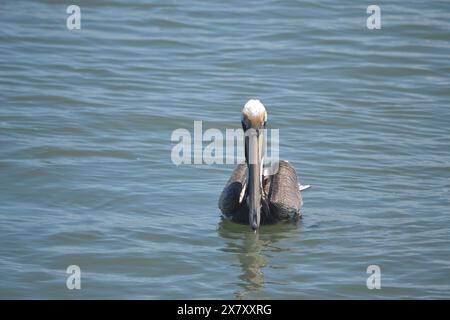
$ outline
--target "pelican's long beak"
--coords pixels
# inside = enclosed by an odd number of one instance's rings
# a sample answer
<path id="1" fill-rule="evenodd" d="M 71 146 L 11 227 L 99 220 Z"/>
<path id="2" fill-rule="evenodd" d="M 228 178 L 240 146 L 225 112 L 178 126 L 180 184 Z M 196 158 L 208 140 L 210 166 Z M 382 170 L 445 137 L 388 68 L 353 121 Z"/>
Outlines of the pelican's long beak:
<path id="1" fill-rule="evenodd" d="M 262 185 L 261 187 L 262 175 L 262 161 L 260 151 L 260 142 L 263 136 L 258 130 L 250 129 L 245 133 L 249 135 L 246 138 L 246 150 L 248 169 L 248 184 L 249 192 L 248 196 L 249 216 L 249 222 L 252 229 L 257 230 L 260 224 L 261 211 Z"/>
<path id="2" fill-rule="evenodd" d="M 249 208 L 249 223 L 252 229 L 256 231 L 259 228 L 261 219 L 262 191 L 263 168 L 264 144 L 264 135 L 263 130 L 265 127 L 267 116 L 264 106 L 259 100 L 252 99 L 244 106 L 242 123 L 245 134 L 245 155 L 248 168 L 248 189 L 247 204 Z"/>

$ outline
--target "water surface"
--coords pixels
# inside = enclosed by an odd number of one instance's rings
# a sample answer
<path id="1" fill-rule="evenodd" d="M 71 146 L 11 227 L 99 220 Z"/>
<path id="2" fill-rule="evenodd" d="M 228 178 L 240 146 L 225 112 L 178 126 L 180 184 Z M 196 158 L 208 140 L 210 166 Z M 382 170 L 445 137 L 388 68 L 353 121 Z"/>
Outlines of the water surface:
<path id="1" fill-rule="evenodd" d="M 85 298 L 306 299 L 339 299 L 450 298 L 450 108 L 450 4 L 446 1 L 378 1 L 382 11 L 382 30 L 366 29 L 366 4 L 354 1 L 154 1 L 150 2 L 117 0 L 107 2 L 77 1 L 82 13 L 81 30 L 69 31 L 66 27 L 66 5 L 53 1 L 1 1 L 0 15 L 0 298 Z M 296 166 L 302 183 L 314 185 L 304 196 L 303 221 L 264 227 L 255 236 L 248 227 L 220 221 L 217 199 L 234 166 L 230 165 L 173 165 L 170 156 L 174 144 L 169 139 L 176 128 L 192 130 L 194 121 L 201 120 L 204 128 L 239 128 L 241 107 L 251 97 L 260 97 L 268 109 L 270 127 L 280 129 L 280 154 Z M 66 267 L 75 264 L 82 270 L 82 290 L 66 289 Z M 382 273 L 381 290 L 369 290 L 366 285 L 368 265 L 379 265 Z"/>

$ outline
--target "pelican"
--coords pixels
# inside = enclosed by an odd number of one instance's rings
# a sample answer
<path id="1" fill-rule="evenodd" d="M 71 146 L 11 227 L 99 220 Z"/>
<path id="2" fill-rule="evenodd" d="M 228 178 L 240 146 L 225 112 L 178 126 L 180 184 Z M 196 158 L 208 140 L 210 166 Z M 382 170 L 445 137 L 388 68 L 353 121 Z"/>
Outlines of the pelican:
<path id="1" fill-rule="evenodd" d="M 245 105 L 242 111 L 242 127 L 245 133 L 245 162 L 238 165 L 232 173 L 221 194 L 218 204 L 219 208 L 224 216 L 232 221 L 239 223 L 249 224 L 252 230 L 256 231 L 262 224 L 271 224 L 282 220 L 297 219 L 301 216 L 300 209 L 302 205 L 301 191 L 308 189 L 309 185 L 302 186 L 299 182 L 295 168 L 288 161 L 282 160 L 278 162 L 278 170 L 272 174 L 267 174 L 263 169 L 264 155 L 264 135 L 261 130 L 266 128 L 267 120 L 267 112 L 261 101 L 256 99 L 250 99 Z"/>

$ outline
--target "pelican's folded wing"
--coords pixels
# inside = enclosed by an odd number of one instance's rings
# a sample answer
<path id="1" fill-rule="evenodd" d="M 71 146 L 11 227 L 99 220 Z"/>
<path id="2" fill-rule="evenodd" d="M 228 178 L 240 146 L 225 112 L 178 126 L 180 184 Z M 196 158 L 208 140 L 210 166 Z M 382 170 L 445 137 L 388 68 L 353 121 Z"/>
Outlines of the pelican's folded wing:
<path id="1" fill-rule="evenodd" d="M 237 211 L 240 207 L 244 198 L 246 186 L 247 172 L 247 166 L 245 162 L 240 164 L 236 167 L 224 188 L 219 199 L 218 205 L 223 214 L 231 214 Z"/>
<path id="2" fill-rule="evenodd" d="M 274 176 L 273 174 L 270 185 L 269 195 L 271 211 L 276 214 L 282 219 L 297 217 L 300 213 L 300 209 L 302 205 L 302 200 L 299 188 L 299 184 L 297 174 L 295 169 L 288 161 L 280 161 L 278 171 Z"/>

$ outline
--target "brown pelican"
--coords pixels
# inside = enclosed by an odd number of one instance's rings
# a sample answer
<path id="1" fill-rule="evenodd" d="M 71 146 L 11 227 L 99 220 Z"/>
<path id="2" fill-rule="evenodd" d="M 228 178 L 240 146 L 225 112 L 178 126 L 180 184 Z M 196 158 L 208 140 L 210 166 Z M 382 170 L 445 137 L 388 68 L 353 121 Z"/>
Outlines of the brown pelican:
<path id="1" fill-rule="evenodd" d="M 263 166 L 264 158 L 264 135 L 261 130 L 266 128 L 267 118 L 267 113 L 263 104 L 258 99 L 251 99 L 245 105 L 242 112 L 242 126 L 245 133 L 245 162 L 239 164 L 230 177 L 221 194 L 218 205 L 224 216 L 235 222 L 249 224 L 253 230 L 257 230 L 261 224 L 271 224 L 281 220 L 296 219 L 301 216 L 300 209 L 302 205 L 302 198 L 300 192 L 310 187 L 309 185 L 303 186 L 299 184 L 295 168 L 288 162 L 283 160 L 278 162 L 278 170 L 273 175 L 264 174 Z"/>

